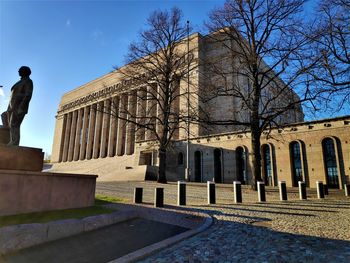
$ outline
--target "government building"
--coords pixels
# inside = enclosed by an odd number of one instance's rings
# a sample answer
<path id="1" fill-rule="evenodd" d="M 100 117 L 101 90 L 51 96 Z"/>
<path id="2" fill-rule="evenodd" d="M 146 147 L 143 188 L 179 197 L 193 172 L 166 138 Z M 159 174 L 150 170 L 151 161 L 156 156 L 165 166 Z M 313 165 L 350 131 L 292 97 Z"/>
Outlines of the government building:
<path id="1" fill-rule="evenodd" d="M 159 114 L 160 110 L 151 100 L 138 101 L 140 94 L 156 88 L 153 84 L 148 86 L 124 76 L 119 69 L 64 94 L 58 107 L 51 161 L 53 165 L 52 171 L 76 173 L 97 174 L 100 181 L 154 179 L 157 173 L 158 157 L 158 149 L 154 134 L 145 128 L 139 128 L 131 121 L 136 115 Z M 316 187 L 316 181 L 321 180 L 331 188 L 343 188 L 344 183 L 349 182 L 350 164 L 350 147 L 348 142 L 350 131 L 350 116 L 304 122 L 304 116 L 301 105 L 297 105 L 274 120 L 279 126 L 263 133 L 261 137 L 262 173 L 265 184 L 276 187 L 279 180 L 285 180 L 288 186 L 297 186 L 298 181 L 305 181 L 308 187 Z M 187 145 L 189 150 L 189 181 L 198 182 L 214 181 L 218 183 L 232 183 L 235 179 L 249 185 L 252 179 L 251 140 L 250 132 L 239 125 L 214 125 L 190 123 L 190 133 L 185 130 L 187 123 L 180 121 L 173 134 L 173 141 L 167 152 L 167 180 L 185 180 Z M 249 122 L 249 112 L 242 107 L 242 103 L 234 96 L 226 96 L 225 89 L 228 83 L 239 83 L 243 92 L 249 89 L 249 82 L 245 79 L 223 78 L 208 68 L 208 60 L 212 64 L 220 64 L 223 68 L 232 63 L 225 49 L 209 35 L 205 36 L 196 33 L 192 34 L 182 48 L 186 50 L 186 43 L 190 46 L 191 66 L 194 70 L 189 75 L 190 82 L 181 79 L 178 84 L 178 94 L 185 94 L 188 88 L 191 94 L 191 110 L 198 113 L 202 108 L 206 109 L 212 120 L 229 119 Z M 187 96 L 178 95 L 173 108 L 178 112 L 189 112 Z M 283 107 L 288 101 L 298 98 L 293 91 L 287 89 L 279 97 L 278 106 Z M 223 92 L 211 100 L 204 100 L 202 94 L 207 94 L 210 87 Z M 273 97 L 279 90 L 278 85 L 267 89 L 265 97 Z"/>

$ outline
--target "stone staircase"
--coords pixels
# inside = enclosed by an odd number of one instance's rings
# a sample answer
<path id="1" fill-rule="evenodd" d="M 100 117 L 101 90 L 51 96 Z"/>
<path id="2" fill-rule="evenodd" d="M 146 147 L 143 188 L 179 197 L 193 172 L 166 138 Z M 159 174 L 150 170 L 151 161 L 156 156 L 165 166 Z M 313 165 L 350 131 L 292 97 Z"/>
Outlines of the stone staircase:
<path id="1" fill-rule="evenodd" d="M 135 165 L 135 156 L 129 156 L 125 155 L 127 156 L 109 157 L 96 159 L 77 161 L 66 162 L 60 163 L 53 163 L 50 172 L 70 173 L 85 174 L 94 174 L 98 175 L 97 181 L 145 181 L 147 173 L 147 179 L 152 179 L 156 171 L 156 167 L 144 165 Z"/>

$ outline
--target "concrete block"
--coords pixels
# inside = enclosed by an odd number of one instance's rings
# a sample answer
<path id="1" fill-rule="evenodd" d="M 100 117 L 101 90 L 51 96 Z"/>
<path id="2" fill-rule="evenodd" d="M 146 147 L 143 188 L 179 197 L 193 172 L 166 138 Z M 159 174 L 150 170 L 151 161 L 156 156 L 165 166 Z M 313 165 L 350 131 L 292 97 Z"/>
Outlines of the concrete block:
<path id="1" fill-rule="evenodd" d="M 306 186 L 305 182 L 301 181 L 298 181 L 299 190 L 299 194 L 300 200 L 305 200 L 307 199 Z"/>
<path id="2" fill-rule="evenodd" d="M 180 181 L 178 181 L 178 188 L 177 205 L 179 206 L 183 205 L 184 207 L 186 204 L 186 182 Z"/>
<path id="3" fill-rule="evenodd" d="M 52 222 L 47 224 L 48 226 L 48 232 L 47 237 L 48 241 L 54 240 L 69 236 L 75 235 L 84 232 L 84 223 L 82 220 L 76 219 L 66 219 L 68 220 L 63 220 Z"/>
<path id="4" fill-rule="evenodd" d="M 242 203 L 242 199 L 241 182 L 239 181 L 234 181 L 233 184 L 234 198 L 234 202 L 237 203 Z"/>
<path id="5" fill-rule="evenodd" d="M 104 214 L 106 215 L 89 216 L 91 217 L 84 218 L 82 221 L 84 222 L 84 231 L 89 231 L 93 230 L 109 225 L 113 223 L 113 219 L 112 218 L 109 214 Z"/>
<path id="6" fill-rule="evenodd" d="M 316 181 L 317 195 L 318 199 L 323 199 L 324 197 L 324 189 L 323 185 L 324 186 L 322 181 Z"/>
<path id="7" fill-rule="evenodd" d="M 28 147 L 0 145 L 0 169 L 9 170 L 14 170 L 37 171 L 42 171 L 43 166 L 43 162 L 44 152 L 42 152 L 42 149 Z"/>
<path id="8" fill-rule="evenodd" d="M 0 215 L 10 215 L 43 211 L 74 208 L 92 206 L 94 202 L 96 181 L 96 175 L 65 174 L 14 170 L 0 170 L 0 190 L 1 194 L 0 203 Z"/>
<path id="9" fill-rule="evenodd" d="M 164 188 L 158 187 L 155 188 L 154 203 L 154 207 L 163 207 L 164 205 Z"/>
<path id="10" fill-rule="evenodd" d="M 216 204 L 216 194 L 215 183 L 211 181 L 207 181 L 207 194 L 208 204 Z"/>
<path id="11" fill-rule="evenodd" d="M 266 200 L 265 186 L 264 182 L 259 181 L 257 182 L 258 194 L 258 198 L 259 202 L 265 202 Z"/>
<path id="12" fill-rule="evenodd" d="M 284 181 L 279 181 L 278 183 L 279 185 L 279 189 L 280 199 L 281 201 L 285 201 L 289 198 L 287 198 L 287 193 L 286 182 Z"/>
<path id="13" fill-rule="evenodd" d="M 345 196 L 350 196 L 350 184 L 344 184 Z"/>
<path id="14" fill-rule="evenodd" d="M 134 203 L 142 203 L 143 195 L 143 188 L 141 187 L 135 187 L 134 190 Z"/>
<path id="15" fill-rule="evenodd" d="M 4 254 L 9 252 L 38 244 L 45 242 L 47 238 L 47 234 L 48 226 L 47 224 L 24 224 L 20 225 L 11 226 L 0 228 L 0 253 Z"/>
<path id="16" fill-rule="evenodd" d="M 132 210 L 128 211 L 123 211 L 122 213 L 118 211 L 111 214 L 109 214 L 110 218 L 111 218 L 112 224 L 114 224 L 128 220 L 138 217 L 138 215 L 136 211 Z"/>

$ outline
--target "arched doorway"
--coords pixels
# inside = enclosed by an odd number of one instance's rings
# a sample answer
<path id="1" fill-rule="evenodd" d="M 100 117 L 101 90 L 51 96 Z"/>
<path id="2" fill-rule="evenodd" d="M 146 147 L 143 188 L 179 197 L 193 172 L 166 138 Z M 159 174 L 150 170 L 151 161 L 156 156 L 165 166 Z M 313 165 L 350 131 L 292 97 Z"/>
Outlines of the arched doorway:
<path id="1" fill-rule="evenodd" d="M 222 183 L 222 153 L 221 149 L 218 149 L 218 148 L 214 150 L 214 181 L 217 183 Z"/>
<path id="2" fill-rule="evenodd" d="M 194 156 L 194 181 L 197 182 L 201 182 L 202 174 L 202 155 L 200 151 L 195 151 Z"/>
<path id="3" fill-rule="evenodd" d="M 330 138 L 327 138 L 322 141 L 323 154 L 326 176 L 326 180 L 328 187 L 333 188 L 339 188 L 339 178 L 337 160 L 335 147 L 334 142 L 334 140 Z"/>
<path id="4" fill-rule="evenodd" d="M 266 185 L 268 186 L 272 186 L 273 184 L 273 178 L 272 159 L 272 154 L 270 148 L 270 146 L 266 144 L 265 143 L 262 147 L 262 152 L 263 170 L 263 177 Z"/>
<path id="5" fill-rule="evenodd" d="M 293 141 L 290 145 L 291 167 L 292 165 L 292 178 L 293 186 L 296 187 L 298 186 L 298 182 L 303 180 L 302 162 L 301 155 L 301 148 L 299 142 L 295 141 Z"/>
<path id="6" fill-rule="evenodd" d="M 237 147 L 235 153 L 236 151 L 236 168 L 237 180 L 241 182 L 241 184 L 245 184 L 246 171 L 245 158 L 245 152 L 243 147 Z"/>

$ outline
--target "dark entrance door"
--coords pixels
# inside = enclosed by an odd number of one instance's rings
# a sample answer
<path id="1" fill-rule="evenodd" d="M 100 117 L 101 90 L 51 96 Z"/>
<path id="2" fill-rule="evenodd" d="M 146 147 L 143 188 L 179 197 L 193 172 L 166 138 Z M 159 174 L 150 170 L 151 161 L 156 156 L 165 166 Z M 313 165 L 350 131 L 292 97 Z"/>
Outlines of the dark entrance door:
<path id="1" fill-rule="evenodd" d="M 324 161 L 326 172 L 326 179 L 328 187 L 333 188 L 339 188 L 338 168 L 337 165 L 336 154 L 333 140 L 330 138 L 325 138 L 322 143 L 323 149 Z"/>
<path id="2" fill-rule="evenodd" d="M 194 156 L 195 162 L 194 169 L 195 167 L 194 174 L 195 176 L 194 181 L 197 182 L 201 182 L 201 176 L 202 172 L 201 170 L 202 166 L 201 161 L 201 152 L 199 151 L 195 151 Z"/>
<path id="3" fill-rule="evenodd" d="M 263 172 L 265 184 L 266 186 L 272 185 L 272 171 L 271 158 L 271 154 L 269 146 L 265 144 L 265 145 L 262 146 L 263 160 Z"/>
<path id="4" fill-rule="evenodd" d="M 301 162 L 301 150 L 300 146 L 298 142 L 295 141 L 290 144 L 291 158 L 292 162 L 292 166 L 293 186 L 297 188 L 299 180 L 300 181 L 303 181 L 302 160 Z"/>
<path id="5" fill-rule="evenodd" d="M 214 152 L 214 181 L 217 183 L 222 183 L 222 166 L 221 153 L 221 149 L 215 149 Z"/>

